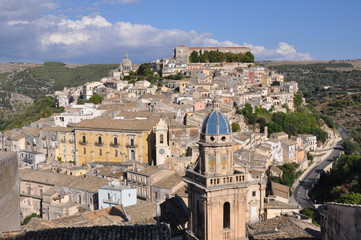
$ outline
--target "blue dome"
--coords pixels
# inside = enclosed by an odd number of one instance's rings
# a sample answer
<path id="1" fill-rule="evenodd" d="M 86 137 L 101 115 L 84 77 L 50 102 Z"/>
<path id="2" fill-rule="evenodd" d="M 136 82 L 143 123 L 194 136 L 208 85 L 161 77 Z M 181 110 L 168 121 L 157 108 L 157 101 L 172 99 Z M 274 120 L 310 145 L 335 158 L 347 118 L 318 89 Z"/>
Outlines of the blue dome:
<path id="1" fill-rule="evenodd" d="M 231 130 L 230 125 L 228 120 L 220 111 L 214 110 L 205 118 L 205 119 L 202 126 L 201 132 L 202 134 L 213 135 L 230 134 Z"/>

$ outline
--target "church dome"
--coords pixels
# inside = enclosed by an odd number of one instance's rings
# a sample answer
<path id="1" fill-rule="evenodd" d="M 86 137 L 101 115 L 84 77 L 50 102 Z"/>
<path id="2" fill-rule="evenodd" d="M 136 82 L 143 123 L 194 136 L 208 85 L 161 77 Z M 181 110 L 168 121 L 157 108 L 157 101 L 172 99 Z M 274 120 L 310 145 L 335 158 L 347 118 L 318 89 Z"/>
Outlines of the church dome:
<path id="1" fill-rule="evenodd" d="M 132 64 L 131 60 L 129 58 L 127 53 L 126 53 L 123 59 L 121 64 L 124 66 L 131 66 Z"/>
<path id="2" fill-rule="evenodd" d="M 231 132 L 231 128 L 228 120 L 224 114 L 217 110 L 213 110 L 205 119 L 202 126 L 201 133 L 207 135 L 219 135 L 230 134 Z"/>

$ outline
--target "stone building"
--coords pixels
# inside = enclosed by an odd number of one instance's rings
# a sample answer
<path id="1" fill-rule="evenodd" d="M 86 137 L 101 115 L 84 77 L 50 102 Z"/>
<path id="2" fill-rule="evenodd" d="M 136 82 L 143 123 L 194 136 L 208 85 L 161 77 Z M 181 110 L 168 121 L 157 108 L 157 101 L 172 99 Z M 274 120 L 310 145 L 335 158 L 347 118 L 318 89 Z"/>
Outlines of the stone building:
<path id="1" fill-rule="evenodd" d="M 203 54 L 205 50 L 206 51 L 214 51 L 226 53 L 227 52 L 234 53 L 234 54 L 250 52 L 251 50 L 250 48 L 246 47 L 189 47 L 181 45 L 177 46 L 174 50 L 174 58 L 176 59 L 176 63 L 179 64 L 189 63 L 189 58 L 190 54 L 194 51 L 198 52 L 199 54 Z"/>
<path id="2" fill-rule="evenodd" d="M 121 63 L 120 62 L 119 68 L 114 71 L 113 73 L 113 77 L 119 79 L 121 79 L 125 77 L 123 76 L 128 76 L 130 71 L 134 70 L 132 66 L 132 63 L 127 53 L 125 53 L 124 57 Z"/>
<path id="3" fill-rule="evenodd" d="M 0 219 L 0 233 L 3 232 L 18 230 L 20 229 L 20 217 L 19 194 L 18 166 L 17 154 L 13 152 L 13 153 L 0 152 L 0 208 L 1 212 Z"/>
<path id="4" fill-rule="evenodd" d="M 241 239 L 246 237 L 246 223 L 258 221 L 263 218 L 264 210 L 264 202 L 266 182 L 262 178 L 255 179 L 246 171 L 239 171 L 233 161 L 233 144 L 230 125 L 228 119 L 219 110 L 215 109 L 205 118 L 202 126 L 199 143 L 200 155 L 197 165 L 192 169 L 187 169 L 185 179 L 188 184 L 188 188 L 189 200 L 188 205 L 190 213 L 189 216 L 189 229 L 187 232 L 187 239 Z"/>

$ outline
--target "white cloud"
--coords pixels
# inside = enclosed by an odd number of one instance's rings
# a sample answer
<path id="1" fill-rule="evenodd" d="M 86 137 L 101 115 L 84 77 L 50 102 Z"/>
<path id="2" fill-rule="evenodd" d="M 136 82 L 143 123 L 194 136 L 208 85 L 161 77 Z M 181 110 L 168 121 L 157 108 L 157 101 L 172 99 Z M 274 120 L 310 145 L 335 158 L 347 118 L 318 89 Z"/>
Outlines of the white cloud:
<path id="1" fill-rule="evenodd" d="M 29 21 L 15 20 L 14 21 L 10 21 L 6 22 L 6 24 L 11 26 L 16 25 L 25 25 L 30 23 Z"/>
<path id="2" fill-rule="evenodd" d="M 159 58 L 172 56 L 173 50 L 177 45 L 198 46 L 227 46 L 232 47 L 241 45 L 230 41 L 220 41 L 211 37 L 211 33 L 200 33 L 196 31 L 185 31 L 177 29 L 160 29 L 149 25 L 135 24 L 128 22 L 122 22 L 110 23 L 101 15 L 87 16 L 74 20 L 62 15 L 43 15 L 44 12 L 54 9 L 57 5 L 52 0 L 19 0 L 16 4 L 12 0 L 7 6 L 4 0 L 0 0 L 0 55 L 8 59 L 38 59 L 38 61 L 55 60 L 67 62 L 92 63 L 118 62 L 127 51 L 134 62 L 142 62 L 149 61 Z M 281 41 L 276 49 L 267 49 L 262 46 L 256 46 L 246 43 L 245 45 L 251 48 L 257 60 L 266 59 L 285 59 L 289 60 L 300 59 L 312 59 L 308 53 L 300 53 L 292 46 Z M 134 0 L 124 0 L 117 3 L 134 3 Z"/>
<path id="3" fill-rule="evenodd" d="M 112 25 L 112 24 L 107 21 L 102 17 L 98 15 L 92 18 L 92 17 L 85 16 L 80 20 L 73 21 L 71 20 L 67 20 L 63 19 L 59 24 L 59 26 L 65 26 L 65 27 L 70 29 L 74 29 L 78 30 L 79 29 L 83 29 L 87 27 L 108 27 Z"/>
<path id="4" fill-rule="evenodd" d="M 311 60 L 313 59 L 310 55 L 309 53 L 301 53 L 296 51 L 295 47 L 285 42 L 279 42 L 277 48 L 275 49 L 267 49 L 263 46 L 256 46 L 248 43 L 244 43 L 244 46 L 246 46 L 252 49 L 252 53 L 254 54 L 257 60 Z"/>

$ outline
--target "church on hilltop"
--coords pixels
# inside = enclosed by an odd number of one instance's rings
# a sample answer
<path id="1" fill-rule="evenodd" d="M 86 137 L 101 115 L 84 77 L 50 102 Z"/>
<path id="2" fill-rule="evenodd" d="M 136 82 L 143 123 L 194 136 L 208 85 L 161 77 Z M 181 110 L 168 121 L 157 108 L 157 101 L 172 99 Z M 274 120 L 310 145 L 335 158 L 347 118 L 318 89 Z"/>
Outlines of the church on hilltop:
<path id="1" fill-rule="evenodd" d="M 189 63 L 189 58 L 192 52 L 195 51 L 199 53 L 199 54 L 203 54 L 206 51 L 214 51 L 226 53 L 228 52 L 234 54 L 251 52 L 251 49 L 247 47 L 189 47 L 182 45 L 178 46 L 174 49 L 174 57 L 178 65 L 179 64 L 185 64 Z"/>
<path id="2" fill-rule="evenodd" d="M 266 181 L 260 177 L 258 178 L 253 178 L 250 173 L 239 168 L 234 163 L 233 158 L 234 144 L 232 140 L 231 127 L 227 118 L 216 106 L 208 115 L 203 122 L 201 130 L 200 139 L 198 143 L 200 155 L 197 164 L 192 169 L 187 169 L 185 179 L 188 184 L 188 198 L 189 218 L 187 235 L 187 239 L 206 239 L 210 240 L 229 239 L 241 239 L 246 238 L 246 223 L 257 222 L 264 218 L 264 199 L 265 195 Z"/>
<path id="3" fill-rule="evenodd" d="M 117 79 L 121 79 L 129 75 L 130 71 L 132 71 L 137 70 L 133 68 L 132 62 L 129 58 L 128 54 L 126 52 L 124 56 L 124 57 L 121 62 L 119 66 L 119 68 L 114 71 L 113 72 L 113 77 Z"/>

